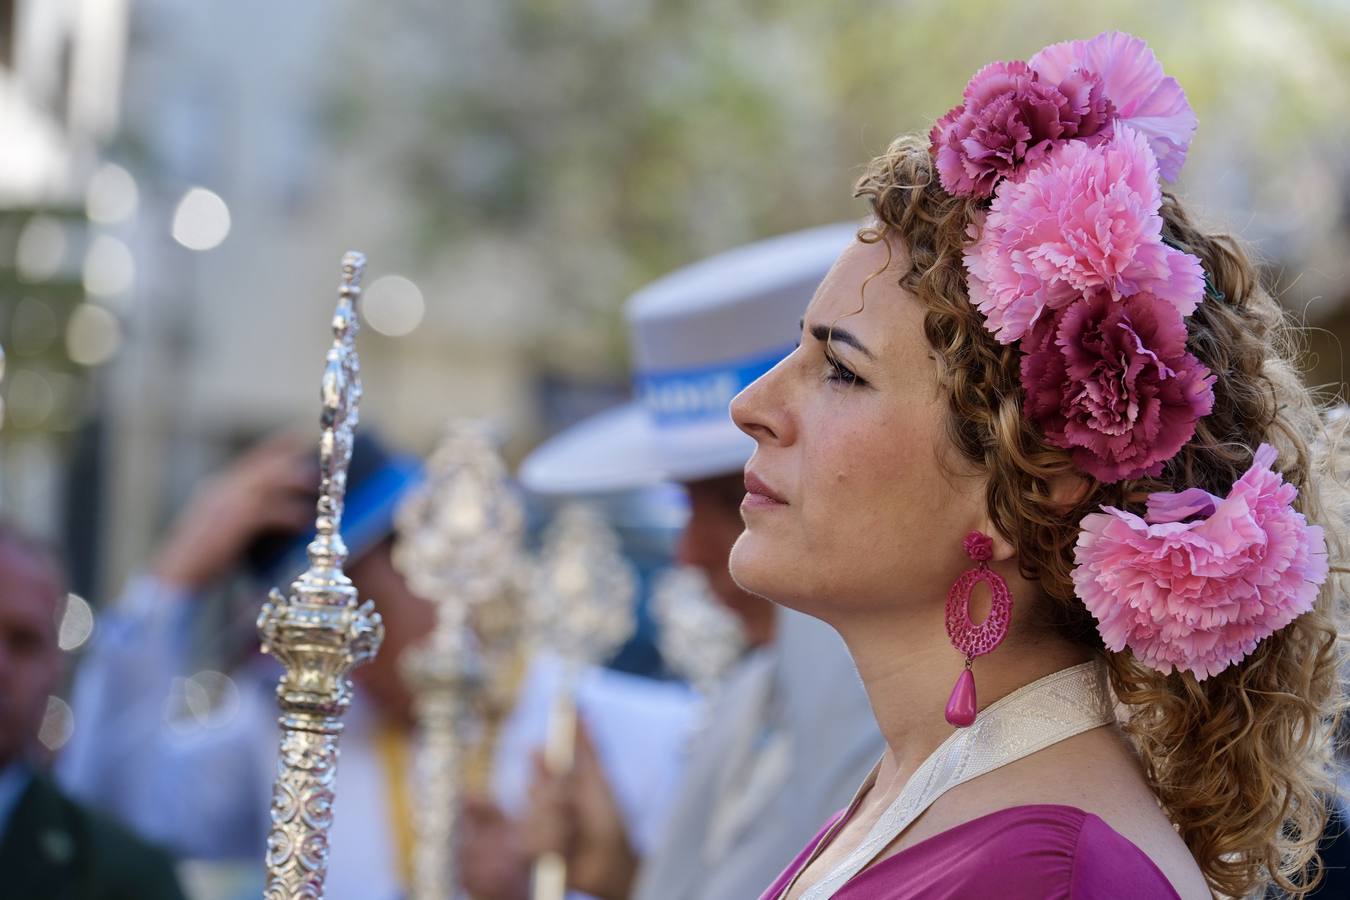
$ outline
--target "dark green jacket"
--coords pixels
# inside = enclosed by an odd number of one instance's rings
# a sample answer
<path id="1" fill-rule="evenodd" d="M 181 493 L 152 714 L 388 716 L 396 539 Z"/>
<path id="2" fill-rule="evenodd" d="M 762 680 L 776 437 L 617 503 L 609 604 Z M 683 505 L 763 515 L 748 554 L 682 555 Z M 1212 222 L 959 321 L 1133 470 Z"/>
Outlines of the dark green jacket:
<path id="1" fill-rule="evenodd" d="M 4 900 L 184 900 L 169 857 L 114 823 L 72 801 L 43 776 L 33 776 L 16 804 L 0 839 L 0 897 Z"/>

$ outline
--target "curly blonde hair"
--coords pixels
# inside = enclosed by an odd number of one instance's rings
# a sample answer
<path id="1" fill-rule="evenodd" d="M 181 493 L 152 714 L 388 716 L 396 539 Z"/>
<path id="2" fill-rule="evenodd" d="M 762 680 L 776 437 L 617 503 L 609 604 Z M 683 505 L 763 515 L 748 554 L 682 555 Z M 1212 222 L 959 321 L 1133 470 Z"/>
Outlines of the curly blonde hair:
<path id="1" fill-rule="evenodd" d="M 1105 485 L 1090 479 L 1086 495 L 1069 509 L 1052 497 L 1051 486 L 1064 476 L 1084 477 L 1063 450 L 1049 446 L 1023 413 L 1018 348 L 996 342 L 968 297 L 963 256 L 984 203 L 949 195 L 939 184 L 925 139 L 904 135 L 869 164 L 855 191 L 871 205 L 876 220 L 859 234 L 868 243 L 896 237 L 909 253 L 898 284 L 925 304 L 924 330 L 938 358 L 950 412 L 948 428 L 953 446 L 988 480 L 987 504 L 997 528 L 1016 545 L 1022 574 L 1043 590 L 1042 624 L 1096 649 L 1107 660 L 1114 692 L 1129 711 L 1125 730 L 1134 742 L 1154 790 L 1215 892 L 1241 897 L 1271 882 L 1300 897 L 1320 879 L 1315 850 L 1327 817 L 1332 728 L 1340 706 L 1337 631 L 1338 567 L 1321 592 L 1315 608 L 1263 642 L 1243 662 L 1201 682 L 1188 674 L 1162 674 L 1140 664 L 1130 654 L 1105 651 L 1090 613 L 1076 598 L 1070 576 L 1080 519 L 1104 504 L 1139 512 L 1149 492 L 1200 487 L 1222 496 L 1248 467 L 1261 441 L 1279 449 L 1278 469 L 1299 491 L 1299 508 L 1311 522 L 1324 523 L 1334 563 L 1340 556 L 1345 507 L 1339 441 L 1329 439 L 1329 410 L 1302 384 L 1294 361 L 1296 333 L 1235 239 L 1200 231 L 1170 194 L 1163 203 L 1164 237 L 1201 260 L 1222 298 L 1209 297 L 1188 320 L 1188 349 L 1216 375 L 1213 412 L 1200 420 L 1194 436 L 1158 477 Z"/>

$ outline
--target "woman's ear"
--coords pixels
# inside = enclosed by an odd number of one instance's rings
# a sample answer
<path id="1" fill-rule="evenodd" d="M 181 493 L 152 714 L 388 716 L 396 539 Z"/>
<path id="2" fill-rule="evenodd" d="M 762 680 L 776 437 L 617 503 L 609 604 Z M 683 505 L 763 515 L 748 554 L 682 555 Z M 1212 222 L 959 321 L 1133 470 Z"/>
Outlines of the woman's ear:
<path id="1" fill-rule="evenodd" d="M 991 562 L 1002 562 L 1013 558 L 1016 554 L 1016 549 L 1014 545 L 996 526 L 986 510 L 981 516 L 976 526 L 976 530 L 990 538 L 992 542 L 992 555 Z"/>
<path id="2" fill-rule="evenodd" d="M 992 562 L 1002 562 L 1012 559 L 1016 554 L 1016 549 L 1012 542 L 1005 537 L 991 522 L 981 530 L 992 539 L 993 551 Z"/>

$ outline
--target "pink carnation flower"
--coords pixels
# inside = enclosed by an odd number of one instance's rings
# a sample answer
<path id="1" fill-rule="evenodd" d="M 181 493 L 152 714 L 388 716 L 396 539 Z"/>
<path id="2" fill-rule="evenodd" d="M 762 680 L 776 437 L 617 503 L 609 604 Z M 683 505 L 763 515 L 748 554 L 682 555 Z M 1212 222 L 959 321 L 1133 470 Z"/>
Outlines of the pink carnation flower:
<path id="1" fill-rule="evenodd" d="M 1165 462 L 1173 457 L 1192 436 L 1198 419 L 1212 411 L 1214 376 L 1186 349 L 1187 327 L 1174 306 L 1143 292 L 1116 302 L 1100 292 L 1040 321 L 1024 343 L 1021 370 L 1026 414 L 1041 427 L 1049 444 L 1072 451 L 1074 464 L 1104 483 L 1161 474 Z"/>
<path id="2" fill-rule="evenodd" d="M 1250 468 L 1223 499 L 1196 487 L 1179 493 L 1156 493 L 1149 498 L 1145 518 L 1110 507 L 1083 518 L 1073 575 L 1077 595 L 1096 618 L 1105 646 L 1116 652 L 1128 647 L 1139 661 L 1161 672 L 1188 671 L 1201 681 L 1248 656 L 1260 641 L 1311 609 L 1329 571 L 1324 533 L 1292 508 L 1298 492 L 1272 469 L 1277 451 L 1262 443 Z"/>
<path id="3" fill-rule="evenodd" d="M 1181 170 L 1198 121 L 1181 88 L 1174 78 L 1165 76 L 1160 62 L 1142 39 L 1122 32 L 1107 32 L 1089 40 L 1068 41 L 1048 46 L 1031 58 L 1028 65 L 1047 82 L 1060 84 L 1075 73 L 1099 79 L 1120 123 L 1133 127 L 1145 136 L 1156 157 L 1161 175 L 1169 181 L 1175 180 Z"/>
<path id="4" fill-rule="evenodd" d="M 976 73 L 965 90 L 963 103 L 946 114 L 930 132 L 931 149 L 944 189 L 956 196 L 990 197 L 1001 178 L 1016 177 L 1045 156 L 1057 140 L 1096 136 L 1111 123 L 1112 107 L 1104 97 L 1100 78 L 1076 69 L 1057 79 L 1040 78 L 1025 62 L 993 62 Z"/>
<path id="5" fill-rule="evenodd" d="M 978 239 L 964 254 L 971 300 L 985 316 L 987 328 L 1005 345 L 1023 337 L 1046 310 L 1060 309 L 1083 295 L 1105 290 L 1114 300 L 1146 292 L 1173 305 L 1183 317 L 1193 312 L 1204 293 L 1204 275 L 1198 259 L 1162 243 L 1161 194 L 1154 157 L 1141 133 L 1118 123 L 1112 140 L 1093 146 L 1076 140 L 1061 145 L 1020 183 L 1003 184 L 993 202 Z"/>

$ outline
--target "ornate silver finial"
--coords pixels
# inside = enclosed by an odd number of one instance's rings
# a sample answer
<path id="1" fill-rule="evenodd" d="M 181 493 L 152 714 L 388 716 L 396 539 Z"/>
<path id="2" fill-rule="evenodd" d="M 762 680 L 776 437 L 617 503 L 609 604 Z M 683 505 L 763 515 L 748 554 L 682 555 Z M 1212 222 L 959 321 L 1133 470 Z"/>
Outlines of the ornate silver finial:
<path id="1" fill-rule="evenodd" d="M 746 650 L 746 636 L 740 620 L 713 596 L 706 576 L 699 570 L 689 567 L 673 567 L 658 575 L 652 591 L 652 611 L 659 628 L 658 646 L 663 658 L 673 671 L 685 679 L 706 697 L 714 693 L 723 675 Z"/>
<path id="2" fill-rule="evenodd" d="M 288 596 L 273 588 L 259 615 L 257 625 L 264 651 L 273 655 L 286 667 L 277 688 L 282 734 L 266 855 L 265 900 L 321 900 L 324 891 L 341 718 L 350 702 L 350 671 L 373 658 L 384 636 L 384 626 L 371 601 L 358 605 L 358 593 L 342 569 L 348 552 L 340 534 L 348 470 L 361 393 L 358 356 L 353 342 L 359 327 L 356 311 L 365 256 L 351 251 L 343 257 L 339 298 L 332 324 L 334 342 L 328 352 L 321 384 L 320 493 L 317 505 L 316 536 L 307 549 L 310 567 L 291 584 Z"/>
<path id="3" fill-rule="evenodd" d="M 412 897 L 416 900 L 442 900 L 453 895 L 454 826 L 467 733 L 473 723 L 473 702 L 484 686 L 483 665 L 470 621 L 471 612 L 495 599 L 509 589 L 513 563 L 520 553 L 524 521 L 520 501 L 509 485 L 506 468 L 484 429 L 467 423 L 452 423 L 428 462 L 427 481 L 402 504 L 397 515 L 398 536 L 393 559 L 414 592 L 435 604 L 436 624 L 425 642 L 410 648 L 401 663 L 413 694 L 419 729 L 415 822 L 417 829 Z"/>
<path id="4" fill-rule="evenodd" d="M 535 642 L 543 645 L 575 666 L 602 662 L 630 636 L 635 623 L 633 605 L 636 592 L 636 575 L 620 551 L 618 537 L 603 516 L 592 507 L 577 502 L 563 506 L 545 532 L 529 613 Z"/>
<path id="5" fill-rule="evenodd" d="M 469 422 L 450 423 L 444 437 L 428 460 L 426 484 L 410 495 L 398 511 L 398 538 L 393 559 L 413 590 L 445 609 L 468 609 L 497 597 L 509 578 L 509 563 L 520 552 L 523 530 L 523 514 L 520 500 L 509 484 L 507 470 L 485 428 Z"/>
<path id="6" fill-rule="evenodd" d="M 620 552 L 618 537 L 600 513 L 582 503 L 565 505 L 547 529 L 530 604 L 530 621 L 533 643 L 549 648 L 563 659 L 564 673 L 550 715 L 544 760 L 553 772 L 564 773 L 572 768 L 576 725 L 574 684 L 582 665 L 599 663 L 614 652 L 632 632 L 635 622 L 633 604 L 636 592 L 636 575 Z M 541 855 L 533 869 L 532 900 L 562 900 L 565 894 L 566 865 L 559 853 Z"/>

